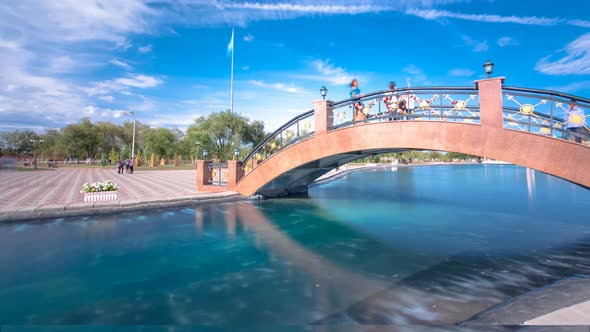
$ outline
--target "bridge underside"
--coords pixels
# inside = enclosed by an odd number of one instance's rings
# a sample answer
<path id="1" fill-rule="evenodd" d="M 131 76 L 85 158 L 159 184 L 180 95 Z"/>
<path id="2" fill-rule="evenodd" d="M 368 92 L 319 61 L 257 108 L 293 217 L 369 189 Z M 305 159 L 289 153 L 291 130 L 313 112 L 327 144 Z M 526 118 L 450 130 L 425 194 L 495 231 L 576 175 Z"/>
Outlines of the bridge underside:
<path id="1" fill-rule="evenodd" d="M 324 157 L 320 159 L 312 161 L 288 171 L 275 178 L 259 189 L 257 193 L 267 197 L 277 197 L 286 195 L 306 192 L 310 184 L 323 175 L 336 168 L 356 160 L 380 154 L 386 153 L 406 151 L 408 149 L 370 149 L 366 150 L 355 151 Z"/>
<path id="2" fill-rule="evenodd" d="M 590 187 L 590 172 L 586 169 L 590 162 L 590 149 L 585 146 L 562 140 L 530 133 L 499 128 L 486 128 L 479 125 L 432 121 L 408 121 L 403 123 L 399 121 L 368 124 L 339 129 L 313 137 L 288 147 L 273 155 L 244 176 L 234 188 L 243 195 L 251 195 L 257 193 L 269 196 L 276 196 L 303 191 L 316 179 L 332 169 L 349 162 L 369 156 L 386 152 L 410 150 L 431 150 L 455 152 L 505 161 L 553 175 L 585 187 Z"/>

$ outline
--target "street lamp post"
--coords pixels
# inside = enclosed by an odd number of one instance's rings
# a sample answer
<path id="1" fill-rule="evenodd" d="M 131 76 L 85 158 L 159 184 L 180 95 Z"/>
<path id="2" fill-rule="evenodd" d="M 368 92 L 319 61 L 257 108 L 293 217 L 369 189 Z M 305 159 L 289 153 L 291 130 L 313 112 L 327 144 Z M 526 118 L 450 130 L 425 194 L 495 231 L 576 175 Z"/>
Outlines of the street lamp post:
<path id="1" fill-rule="evenodd" d="M 488 59 L 483 65 L 485 71 L 487 75 L 488 79 L 491 78 L 492 70 L 493 72 L 494 63 L 493 63 Z"/>
<path id="2" fill-rule="evenodd" d="M 320 92 L 323 100 L 325 100 L 325 98 L 327 94 L 328 90 L 325 86 L 325 85 L 321 87 Z"/>
<path id="3" fill-rule="evenodd" d="M 203 149 L 203 156 L 206 161 L 206 159 L 208 154 L 208 150 L 207 149 Z"/>
<path id="4" fill-rule="evenodd" d="M 234 151 L 234 160 L 237 160 L 238 156 L 239 156 L 240 152 L 239 148 L 235 148 Z"/>
<path id="5" fill-rule="evenodd" d="M 37 162 L 38 152 L 39 146 L 44 143 L 44 140 L 42 139 L 30 139 L 30 142 L 32 145 L 33 150 L 34 154 L 34 159 L 33 163 L 36 171 L 37 169 L 38 160 Z"/>
<path id="6" fill-rule="evenodd" d="M 136 122 L 135 111 L 128 111 L 127 114 L 130 114 L 133 118 L 133 125 L 132 144 L 132 154 L 131 159 L 135 159 L 135 144 L 136 126 Z"/>

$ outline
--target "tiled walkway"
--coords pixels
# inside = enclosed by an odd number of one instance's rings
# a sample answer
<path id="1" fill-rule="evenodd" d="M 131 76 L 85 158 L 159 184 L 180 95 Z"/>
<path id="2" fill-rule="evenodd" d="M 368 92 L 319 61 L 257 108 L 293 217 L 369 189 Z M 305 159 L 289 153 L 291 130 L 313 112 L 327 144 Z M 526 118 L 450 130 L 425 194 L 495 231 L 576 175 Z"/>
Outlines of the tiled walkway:
<path id="1" fill-rule="evenodd" d="M 119 200 L 112 203 L 121 204 L 149 201 L 162 201 L 186 198 L 209 197 L 211 193 L 196 193 L 196 172 L 192 170 L 147 170 L 137 171 L 133 174 L 117 174 L 116 170 L 96 168 L 59 168 L 55 170 L 29 171 L 0 171 L 0 215 L 8 213 L 38 211 L 49 209 L 59 209 L 74 205 L 78 208 L 93 207 L 92 203 L 83 203 L 83 196 L 80 192 L 83 183 L 111 180 L 119 186 Z"/>

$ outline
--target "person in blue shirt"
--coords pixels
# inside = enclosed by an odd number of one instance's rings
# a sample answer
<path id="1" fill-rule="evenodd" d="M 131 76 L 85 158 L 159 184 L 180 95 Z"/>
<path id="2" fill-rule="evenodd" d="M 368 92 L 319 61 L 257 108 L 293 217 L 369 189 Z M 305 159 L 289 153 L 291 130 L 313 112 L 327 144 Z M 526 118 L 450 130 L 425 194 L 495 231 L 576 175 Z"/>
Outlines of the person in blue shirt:
<path id="1" fill-rule="evenodd" d="M 358 88 L 359 83 L 357 79 L 353 79 L 351 83 L 350 84 L 350 97 L 353 98 L 357 98 L 361 97 L 360 90 L 359 86 Z"/>
<path id="2" fill-rule="evenodd" d="M 361 96 L 362 97 L 360 89 L 358 86 L 359 84 L 357 79 L 353 79 L 351 83 L 350 84 L 350 97 L 355 100 L 353 104 L 353 118 L 355 122 L 358 121 L 366 120 L 366 116 L 362 111 L 363 105 L 360 101 Z"/>
<path id="3" fill-rule="evenodd" d="M 585 115 L 583 110 L 576 106 L 575 102 L 576 101 L 572 99 L 569 104 L 569 109 L 567 112 L 568 117 L 565 126 L 569 133 L 569 140 L 575 141 L 577 143 L 582 143 L 582 138 L 578 135 L 583 135 L 585 131 Z"/>

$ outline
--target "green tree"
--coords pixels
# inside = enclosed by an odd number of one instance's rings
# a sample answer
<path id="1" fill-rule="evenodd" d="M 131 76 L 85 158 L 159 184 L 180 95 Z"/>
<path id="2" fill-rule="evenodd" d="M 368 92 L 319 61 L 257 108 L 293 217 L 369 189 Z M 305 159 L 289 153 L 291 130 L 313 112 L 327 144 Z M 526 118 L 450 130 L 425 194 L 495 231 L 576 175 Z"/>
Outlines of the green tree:
<path id="1" fill-rule="evenodd" d="M 37 140 L 41 137 L 31 130 L 15 130 L 15 131 L 0 133 L 0 139 L 4 147 L 3 149 L 6 154 L 10 154 L 19 157 L 23 154 L 29 154 L 33 152 L 33 146 L 30 141 L 33 139 Z"/>
<path id="2" fill-rule="evenodd" d="M 97 122 L 94 129 L 96 133 L 97 145 L 97 153 L 105 153 L 109 152 L 113 149 L 117 150 L 125 143 L 131 143 L 125 140 L 126 138 L 124 134 L 124 128 L 115 124 L 108 122 Z"/>
<path id="3" fill-rule="evenodd" d="M 56 160 L 63 159 L 66 155 L 63 144 L 63 134 L 62 130 L 53 129 L 49 129 L 40 137 L 45 141 L 40 147 L 41 154 L 44 158 Z"/>
<path id="4" fill-rule="evenodd" d="M 175 133 L 171 130 L 166 128 L 159 128 L 150 132 L 147 138 L 147 143 L 148 149 L 150 153 L 155 153 L 159 159 L 163 157 L 167 158 L 172 155 L 173 155 L 176 141 L 176 137 Z"/>
<path id="5" fill-rule="evenodd" d="M 123 160 L 128 159 L 131 157 L 131 149 L 128 144 L 124 144 L 121 149 L 120 151 L 120 155 Z"/>
<path id="6" fill-rule="evenodd" d="M 70 156 L 80 158 L 95 158 L 98 148 L 98 139 L 94 124 L 88 118 L 84 118 L 77 124 L 71 124 L 65 127 L 63 133 L 63 142 L 66 150 Z"/>
<path id="7" fill-rule="evenodd" d="M 220 160 L 233 159 L 233 149 L 237 147 L 241 147 L 246 144 L 256 144 L 264 138 L 264 126 L 262 122 L 256 121 L 250 124 L 247 118 L 227 110 L 222 112 L 212 113 L 206 117 L 201 117 L 197 119 L 193 125 L 188 128 L 186 137 L 188 137 L 187 141 L 184 143 L 183 148 L 192 150 L 196 149 L 195 142 L 198 141 L 201 143 L 200 150 L 207 149 L 214 158 Z"/>
<path id="8" fill-rule="evenodd" d="M 262 121 L 257 120 L 250 123 L 245 126 L 243 132 L 242 139 L 243 143 L 250 143 L 254 146 L 258 145 L 267 135 L 267 133 L 265 133 L 264 124 Z"/>
<path id="9" fill-rule="evenodd" d="M 109 153 L 109 159 L 111 163 L 116 163 L 118 160 L 118 154 L 113 147 Z"/>

